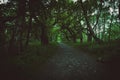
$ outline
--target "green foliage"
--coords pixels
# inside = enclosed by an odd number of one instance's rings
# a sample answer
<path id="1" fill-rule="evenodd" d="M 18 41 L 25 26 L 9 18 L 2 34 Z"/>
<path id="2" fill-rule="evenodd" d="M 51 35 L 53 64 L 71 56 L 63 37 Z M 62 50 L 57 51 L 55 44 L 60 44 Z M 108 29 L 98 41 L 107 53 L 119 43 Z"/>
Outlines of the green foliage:
<path id="1" fill-rule="evenodd" d="M 103 57 L 106 61 L 110 59 L 111 59 L 111 57 L 118 55 L 120 55 L 119 53 L 120 49 L 119 46 L 120 48 L 120 40 L 114 40 L 116 41 L 106 42 L 105 43 L 98 45 L 100 44 L 90 43 L 86 43 L 79 45 L 76 46 L 90 55 L 97 59 L 101 57 L 102 59 Z"/>
<path id="2" fill-rule="evenodd" d="M 86 1 L 79 0 L 75 1 L 71 0 L 62 0 L 64 1 L 58 0 L 36 0 L 38 1 L 30 0 L 26 0 L 22 1 L 16 0 L 10 0 L 8 3 L 4 4 L 0 4 L 0 30 L 1 30 L 0 34 L 4 39 L 0 40 L 2 44 L 5 40 L 7 45 L 14 45 L 14 44 L 19 48 L 23 48 L 28 45 L 28 43 L 32 40 L 39 40 L 41 44 L 47 45 L 52 42 L 63 41 L 77 42 L 78 41 L 82 43 L 83 42 L 95 42 L 95 41 L 99 43 L 112 40 L 119 39 L 120 37 L 119 35 L 120 31 L 119 21 L 117 17 L 119 14 L 118 9 L 119 11 L 118 0 L 113 2 L 109 1 L 106 1 L 102 2 L 99 0 L 98 1 L 94 0 L 84 0 Z"/>
<path id="3" fill-rule="evenodd" d="M 31 68 L 32 69 L 38 70 L 37 69 L 41 67 L 39 66 L 43 67 L 41 66 L 46 63 L 49 59 L 57 53 L 58 48 L 57 44 L 50 45 L 48 46 L 43 46 L 45 47 L 38 45 L 40 44 L 31 44 L 28 48 L 28 49 L 23 52 L 23 53 L 19 55 L 14 58 L 13 57 L 13 62 L 11 62 L 20 67 L 26 68 L 25 69 L 27 70 Z"/>

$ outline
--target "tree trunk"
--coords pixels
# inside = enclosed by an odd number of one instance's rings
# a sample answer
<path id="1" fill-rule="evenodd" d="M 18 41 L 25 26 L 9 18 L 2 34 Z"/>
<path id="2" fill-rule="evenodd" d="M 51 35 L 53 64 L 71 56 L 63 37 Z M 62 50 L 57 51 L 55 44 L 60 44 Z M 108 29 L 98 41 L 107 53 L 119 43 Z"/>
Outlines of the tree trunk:
<path id="1" fill-rule="evenodd" d="M 42 24 L 41 27 L 41 44 L 44 45 L 48 45 L 49 43 L 47 30 L 47 26 Z"/>
<path id="2" fill-rule="evenodd" d="M 90 33 L 90 34 L 94 39 L 97 43 L 101 43 L 103 41 L 97 37 L 94 32 L 90 24 L 87 16 L 87 12 L 84 7 L 82 1 L 83 0 L 80 0 L 81 5 L 83 12 L 83 14 L 85 18 L 88 29 L 88 30 Z"/>
<path id="3" fill-rule="evenodd" d="M 5 36 L 4 31 L 4 27 L 3 23 L 0 23 L 0 47 L 3 47 L 5 43 Z"/>
<path id="4" fill-rule="evenodd" d="M 73 42 L 76 43 L 76 35 L 75 34 L 71 37 L 73 38 Z"/>
<path id="5" fill-rule="evenodd" d="M 80 42 L 83 43 L 83 35 L 81 30 L 79 34 L 80 34 Z"/>
<path id="6" fill-rule="evenodd" d="M 12 50 L 15 46 L 15 41 L 16 43 L 15 39 L 16 29 L 14 26 L 13 28 L 10 41 L 9 42 L 9 50 Z"/>
<path id="7" fill-rule="evenodd" d="M 103 24 L 104 23 L 102 35 L 102 39 L 105 41 L 106 40 L 105 33 L 106 30 L 104 29 L 106 29 L 105 26 L 106 28 L 105 23 L 106 22 L 105 19 L 106 18 L 104 14 Z"/>
<path id="8" fill-rule="evenodd" d="M 66 41 L 70 41 L 70 38 L 65 30 L 63 30 L 63 32 L 65 36 L 65 38 L 68 40 Z"/>
<path id="9" fill-rule="evenodd" d="M 66 28 L 70 34 L 73 41 L 74 42 L 76 42 L 76 35 L 70 28 L 66 27 Z"/>
<path id="10" fill-rule="evenodd" d="M 87 41 L 90 42 L 92 42 L 92 36 L 89 32 L 87 36 Z"/>
<path id="11" fill-rule="evenodd" d="M 2 7 L 0 7 L 0 48 L 1 54 L 3 50 L 4 52 L 5 47 L 4 47 L 6 43 L 5 30 L 5 28 L 6 30 L 4 21 L 3 17 L 4 19 L 3 14 L 1 10 Z"/>
<path id="12" fill-rule="evenodd" d="M 30 37 L 30 33 L 32 28 L 32 16 L 30 15 L 29 23 L 27 35 L 26 40 L 27 38 L 26 43 L 26 48 L 28 46 Z"/>
<path id="13" fill-rule="evenodd" d="M 18 19 L 17 17 L 18 23 L 17 22 L 18 26 L 18 36 L 17 34 L 18 38 L 18 46 L 19 54 L 22 50 L 23 52 L 23 28 L 25 25 L 25 15 L 26 9 L 25 11 L 26 7 L 26 0 L 19 0 L 18 3 L 19 1 L 18 5 L 18 9 L 17 14 Z"/>
<path id="14" fill-rule="evenodd" d="M 39 22 L 41 29 L 41 37 L 40 35 L 41 40 L 41 44 L 46 46 L 46 45 L 50 44 L 49 43 L 48 30 L 46 25 L 40 20 L 37 18 L 35 14 L 33 14 L 33 17 L 38 24 Z"/>
<path id="15" fill-rule="evenodd" d="M 109 26 L 109 31 L 108 34 L 109 32 L 108 40 L 111 41 L 111 33 L 112 21 L 111 22 Z"/>

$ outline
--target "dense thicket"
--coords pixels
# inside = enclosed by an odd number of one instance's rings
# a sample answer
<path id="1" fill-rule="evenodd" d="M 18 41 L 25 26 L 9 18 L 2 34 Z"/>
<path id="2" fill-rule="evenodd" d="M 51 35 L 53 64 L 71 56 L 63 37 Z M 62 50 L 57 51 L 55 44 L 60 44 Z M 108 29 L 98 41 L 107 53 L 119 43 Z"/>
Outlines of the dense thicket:
<path id="1" fill-rule="evenodd" d="M 71 0 L 10 0 L 6 3 L 1 3 L 0 6 L 0 47 L 2 48 L 6 47 L 10 50 L 14 49 L 16 47 L 19 51 L 19 52 L 29 45 L 29 42 L 34 41 L 36 40 L 41 42 L 41 45 L 47 45 L 51 43 L 52 42 L 62 41 L 83 42 L 94 42 L 101 43 L 105 41 L 109 41 L 117 39 L 120 39 L 120 1 L 118 0 L 79 0 L 75 1 Z"/>

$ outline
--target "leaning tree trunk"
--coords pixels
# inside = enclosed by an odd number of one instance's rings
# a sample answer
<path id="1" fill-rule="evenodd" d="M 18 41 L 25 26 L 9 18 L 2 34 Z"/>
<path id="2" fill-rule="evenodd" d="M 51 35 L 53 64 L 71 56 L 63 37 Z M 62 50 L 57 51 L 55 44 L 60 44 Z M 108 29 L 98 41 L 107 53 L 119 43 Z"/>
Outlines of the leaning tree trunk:
<path id="1" fill-rule="evenodd" d="M 90 24 L 87 16 L 87 12 L 84 7 L 83 4 L 82 0 L 80 0 L 82 11 L 83 9 L 83 15 L 84 15 L 87 26 L 88 30 L 90 33 L 90 34 L 94 39 L 97 43 L 101 43 L 103 41 L 97 37 L 94 32 Z"/>

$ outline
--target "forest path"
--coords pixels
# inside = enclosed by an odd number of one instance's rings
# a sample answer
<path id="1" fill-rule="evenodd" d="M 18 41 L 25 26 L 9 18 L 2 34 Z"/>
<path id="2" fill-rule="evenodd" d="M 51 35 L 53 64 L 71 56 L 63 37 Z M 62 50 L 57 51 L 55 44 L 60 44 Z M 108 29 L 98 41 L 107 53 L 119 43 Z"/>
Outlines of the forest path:
<path id="1" fill-rule="evenodd" d="M 40 76 L 41 80 L 108 80 L 104 78 L 106 77 L 104 76 L 107 76 L 105 72 L 108 70 L 106 69 L 105 68 L 102 63 L 96 62 L 96 60 L 92 58 L 92 57 L 87 54 L 85 54 L 82 52 L 80 52 L 73 48 L 65 44 L 61 43 L 59 44 L 60 48 L 58 51 L 58 53 L 54 56 L 45 64 L 44 65 L 42 69 L 38 75 Z M 37 76 L 36 78 L 38 79 Z"/>

